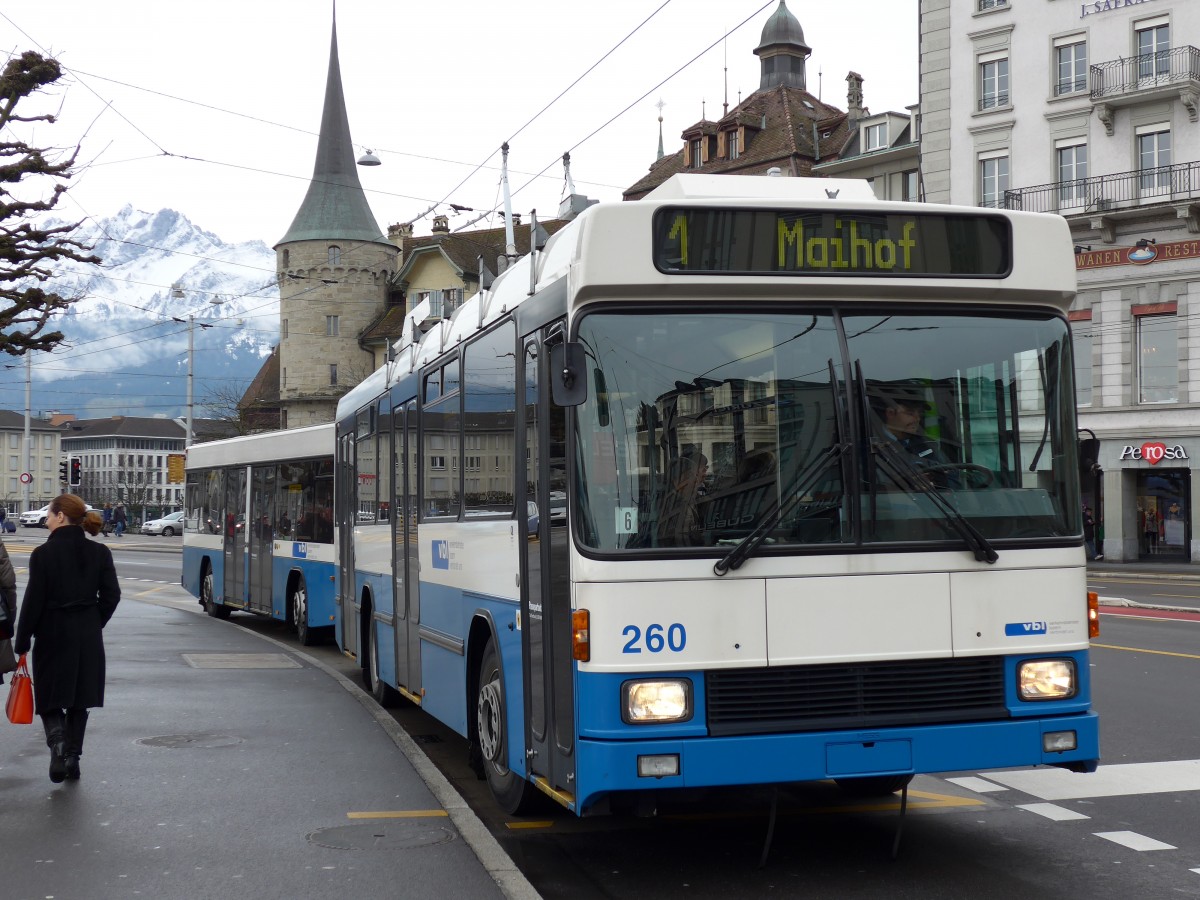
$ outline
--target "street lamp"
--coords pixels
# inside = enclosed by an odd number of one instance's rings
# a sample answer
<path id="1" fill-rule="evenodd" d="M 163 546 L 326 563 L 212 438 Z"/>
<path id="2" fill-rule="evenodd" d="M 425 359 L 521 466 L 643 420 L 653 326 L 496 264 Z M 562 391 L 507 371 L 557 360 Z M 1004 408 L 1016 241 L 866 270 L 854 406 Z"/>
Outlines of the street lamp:
<path id="1" fill-rule="evenodd" d="M 190 447 L 193 442 L 193 427 L 194 405 L 193 392 L 194 370 L 194 335 L 195 313 L 190 311 L 187 317 L 188 331 L 188 361 L 187 384 L 187 419 L 185 447 Z M 171 288 L 171 298 L 181 300 L 185 297 L 185 293 L 180 282 L 175 282 Z M 219 305 L 224 301 L 219 297 L 213 297 L 208 302 L 213 305 Z M 203 329 L 214 327 L 201 321 L 200 326 Z M 183 320 L 172 316 L 173 321 L 178 322 L 182 324 Z"/>

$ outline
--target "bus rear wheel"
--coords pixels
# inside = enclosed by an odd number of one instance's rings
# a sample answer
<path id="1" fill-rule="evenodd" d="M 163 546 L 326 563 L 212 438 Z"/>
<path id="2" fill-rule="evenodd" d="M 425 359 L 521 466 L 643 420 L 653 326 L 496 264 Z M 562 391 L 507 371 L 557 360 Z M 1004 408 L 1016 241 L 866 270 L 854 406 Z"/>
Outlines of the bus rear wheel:
<path id="1" fill-rule="evenodd" d="M 293 587 L 289 605 L 292 616 L 292 624 L 299 642 L 304 646 L 311 646 L 316 642 L 308 622 L 307 595 L 306 585 L 302 577 L 298 577 Z"/>
<path id="2" fill-rule="evenodd" d="M 509 814 L 520 815 L 529 808 L 535 797 L 533 786 L 508 768 L 508 742 L 505 693 L 500 671 L 499 658 L 494 642 L 489 640 L 484 652 L 479 677 L 476 701 L 476 725 L 478 749 L 489 787 L 499 806 Z"/>
<path id="3" fill-rule="evenodd" d="M 872 797 L 881 797 L 893 794 L 905 788 L 912 781 L 913 775 L 896 775 L 894 776 L 876 776 L 856 778 L 833 779 L 839 788 L 849 796 L 861 798 Z"/>
<path id="4" fill-rule="evenodd" d="M 205 573 L 201 583 L 201 602 L 207 614 L 211 617 L 221 619 L 228 619 L 231 614 L 231 609 L 223 604 L 218 604 L 215 599 L 215 589 L 212 571 L 208 569 Z"/>
<path id="5" fill-rule="evenodd" d="M 372 618 L 369 629 L 369 645 L 367 665 L 368 688 L 374 699 L 382 706 L 386 708 L 395 706 L 400 698 L 400 694 L 393 688 L 380 678 L 379 671 L 379 646 L 378 623 Z"/>

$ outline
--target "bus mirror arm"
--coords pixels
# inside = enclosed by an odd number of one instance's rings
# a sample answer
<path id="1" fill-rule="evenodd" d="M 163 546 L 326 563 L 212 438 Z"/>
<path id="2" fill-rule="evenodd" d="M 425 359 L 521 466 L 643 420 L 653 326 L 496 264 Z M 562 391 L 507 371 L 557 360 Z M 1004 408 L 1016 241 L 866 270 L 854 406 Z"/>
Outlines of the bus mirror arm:
<path id="1" fill-rule="evenodd" d="M 586 355 L 583 345 L 577 342 L 559 342 L 550 348 L 551 395 L 555 405 L 562 407 L 578 406 L 583 403 L 587 396 Z"/>

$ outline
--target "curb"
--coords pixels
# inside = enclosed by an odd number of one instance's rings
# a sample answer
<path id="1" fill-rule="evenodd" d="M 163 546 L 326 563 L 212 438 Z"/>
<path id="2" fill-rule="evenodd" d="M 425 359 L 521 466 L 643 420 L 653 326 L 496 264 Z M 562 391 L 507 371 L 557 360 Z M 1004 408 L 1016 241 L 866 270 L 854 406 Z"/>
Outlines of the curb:
<path id="1" fill-rule="evenodd" d="M 243 631 L 298 657 L 331 677 L 353 697 L 370 714 L 406 757 L 453 822 L 459 833 L 508 900 L 542 900 L 541 896 L 454 787 L 436 767 L 420 747 L 382 707 L 353 681 L 329 665 L 305 652 L 274 638 L 244 629 Z M 174 604 L 152 598 L 138 598 L 138 602 L 203 616 L 203 610 L 183 609 Z"/>

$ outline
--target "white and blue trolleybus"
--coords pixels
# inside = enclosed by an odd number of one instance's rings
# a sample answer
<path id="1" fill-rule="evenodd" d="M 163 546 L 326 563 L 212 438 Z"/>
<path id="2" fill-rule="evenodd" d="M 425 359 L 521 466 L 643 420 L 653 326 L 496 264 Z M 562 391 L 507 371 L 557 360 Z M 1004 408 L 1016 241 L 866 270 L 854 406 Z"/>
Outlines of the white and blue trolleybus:
<path id="1" fill-rule="evenodd" d="M 411 327 L 388 364 L 342 398 L 337 412 L 338 640 L 382 702 L 404 696 L 464 736 L 501 807 L 515 813 L 539 790 L 581 815 L 643 805 L 661 791 L 830 779 L 858 794 L 893 793 L 916 774 L 1044 764 L 1091 772 L 1099 757 L 1097 716 L 1091 707 L 1088 649 L 1099 618 L 1086 589 L 1071 343 L 1066 313 L 1076 287 L 1071 237 L 1060 216 L 877 201 L 865 182 L 790 178 L 677 175 L 639 202 L 593 205 L 425 333 Z"/>
<path id="2" fill-rule="evenodd" d="M 334 568 L 333 477 L 334 425 L 330 424 L 265 433 L 193 445 L 188 449 L 186 465 L 186 507 L 181 581 L 213 617 L 227 618 L 233 610 L 243 610 L 290 623 L 304 644 L 310 644 L 331 631 L 334 623 L 335 572 Z"/>

